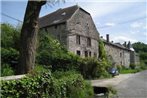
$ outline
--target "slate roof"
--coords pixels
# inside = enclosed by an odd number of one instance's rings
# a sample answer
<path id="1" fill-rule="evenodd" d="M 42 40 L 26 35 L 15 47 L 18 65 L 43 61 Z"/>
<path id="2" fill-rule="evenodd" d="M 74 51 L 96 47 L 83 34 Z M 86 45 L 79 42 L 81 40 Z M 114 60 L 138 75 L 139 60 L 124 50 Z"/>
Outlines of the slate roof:
<path id="1" fill-rule="evenodd" d="M 101 38 L 102 41 L 106 44 L 111 45 L 115 47 L 119 48 L 130 51 L 131 50 L 121 44 L 120 43 L 116 43 L 108 42 L 104 39 Z"/>
<path id="2" fill-rule="evenodd" d="M 70 7 L 69 7 L 61 9 L 61 8 L 56 11 L 44 16 L 40 18 L 39 19 L 39 27 L 41 28 L 49 26 L 58 24 L 66 22 L 75 12 L 79 7 L 80 6 L 75 5 Z"/>

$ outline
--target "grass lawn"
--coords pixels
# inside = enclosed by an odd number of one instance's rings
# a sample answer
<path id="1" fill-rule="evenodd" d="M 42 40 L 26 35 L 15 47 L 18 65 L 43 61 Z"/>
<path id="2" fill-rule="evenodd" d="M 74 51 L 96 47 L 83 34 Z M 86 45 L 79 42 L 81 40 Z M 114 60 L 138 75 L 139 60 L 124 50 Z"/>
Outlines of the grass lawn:
<path id="1" fill-rule="evenodd" d="M 120 74 L 124 74 L 133 73 L 139 72 L 139 70 L 133 69 L 124 69 L 120 71 Z"/>

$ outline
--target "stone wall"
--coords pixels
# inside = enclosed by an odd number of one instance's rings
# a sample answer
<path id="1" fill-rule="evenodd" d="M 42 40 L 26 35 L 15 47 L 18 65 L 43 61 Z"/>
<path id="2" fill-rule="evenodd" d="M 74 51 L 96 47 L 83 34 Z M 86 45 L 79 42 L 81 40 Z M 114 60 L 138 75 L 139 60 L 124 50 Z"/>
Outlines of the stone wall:
<path id="1" fill-rule="evenodd" d="M 81 56 L 84 57 L 85 55 L 85 51 L 87 51 L 89 55 L 94 56 L 94 54 L 97 58 L 99 54 L 98 51 L 98 44 L 99 34 L 91 17 L 90 14 L 80 9 L 78 9 L 72 17 L 67 22 L 67 31 L 69 32 L 68 39 L 68 49 L 74 53 L 77 53 L 77 51 L 80 51 Z M 81 41 L 80 45 L 76 43 L 76 36 L 79 35 L 80 37 L 80 43 Z M 87 38 L 90 38 L 91 42 L 91 46 L 87 46 Z"/>
<path id="2" fill-rule="evenodd" d="M 111 44 L 105 43 L 105 49 L 108 57 L 111 57 L 112 62 L 116 64 L 117 65 L 123 65 L 127 67 L 129 67 L 130 63 L 130 54 L 129 50 L 124 49 Z"/>
<path id="3" fill-rule="evenodd" d="M 67 28 L 71 35 L 72 34 L 77 34 L 90 37 L 98 40 L 99 38 L 99 34 L 91 17 L 90 14 L 80 9 L 78 9 L 72 17 L 68 20 L 67 24 Z"/>
<path id="4" fill-rule="evenodd" d="M 98 41 L 94 39 L 91 39 L 91 46 L 87 46 L 87 37 L 83 36 L 80 36 L 80 41 L 81 39 L 80 44 L 77 44 L 76 41 L 76 35 L 70 35 L 69 37 L 68 35 L 68 40 L 69 44 L 68 42 L 69 45 L 68 50 L 76 54 L 77 54 L 77 51 L 80 51 L 80 56 L 85 57 L 85 52 L 87 51 L 88 56 L 93 57 L 98 57 Z"/>
<path id="5" fill-rule="evenodd" d="M 85 51 L 87 51 L 89 57 L 91 54 L 92 58 L 94 56 L 98 57 L 98 41 L 99 35 L 97 31 L 93 21 L 90 15 L 84 11 L 79 9 L 75 13 L 67 22 L 68 23 L 60 24 L 56 25 L 45 28 L 45 31 L 49 33 L 59 40 L 68 50 L 76 54 L 77 54 L 77 51 L 80 51 L 81 56 L 84 57 L 85 57 Z M 76 36 L 79 35 L 80 37 L 80 45 L 76 43 Z M 91 42 L 91 46 L 87 46 L 87 38 L 90 38 Z"/>
<path id="6" fill-rule="evenodd" d="M 133 64 L 139 64 L 140 62 L 139 56 L 136 52 L 135 54 L 135 51 L 131 51 L 130 54 L 131 52 L 130 57 L 130 63 Z"/>
<path id="7" fill-rule="evenodd" d="M 66 24 L 64 23 L 62 24 L 55 25 L 48 27 L 44 28 L 46 32 L 50 33 L 52 36 L 59 40 L 61 44 L 65 46 L 67 49 L 67 37 Z"/>

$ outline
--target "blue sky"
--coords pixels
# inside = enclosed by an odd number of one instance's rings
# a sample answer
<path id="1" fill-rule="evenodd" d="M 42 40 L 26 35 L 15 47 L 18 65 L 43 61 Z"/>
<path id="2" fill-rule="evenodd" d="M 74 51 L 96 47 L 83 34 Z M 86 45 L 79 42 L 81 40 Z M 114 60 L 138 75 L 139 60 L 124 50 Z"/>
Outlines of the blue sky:
<path id="1" fill-rule="evenodd" d="M 66 2 L 65 3 L 61 2 L 56 4 L 52 6 L 51 7 L 49 3 L 42 7 L 41 11 L 40 16 L 43 16 L 56 10 L 60 8 L 63 8 L 77 4 L 84 9 L 90 13 L 98 30 L 100 34 L 104 39 L 106 34 L 110 34 L 110 40 L 115 42 L 119 42 L 123 43 L 125 41 L 130 41 L 133 43 L 138 41 L 143 42 L 147 44 L 147 1 L 145 0 L 66 0 Z M 21 23 L 17 22 L 19 21 L 14 20 L 3 15 L 4 14 L 6 14 L 10 16 L 20 20 L 23 21 L 23 19 L 27 3 L 27 0 L 21 0 L 23 1 L 15 0 L 17 1 L 11 0 L 2 0 L 1 3 L 1 14 L 1 23 L 6 22 L 16 26 Z"/>

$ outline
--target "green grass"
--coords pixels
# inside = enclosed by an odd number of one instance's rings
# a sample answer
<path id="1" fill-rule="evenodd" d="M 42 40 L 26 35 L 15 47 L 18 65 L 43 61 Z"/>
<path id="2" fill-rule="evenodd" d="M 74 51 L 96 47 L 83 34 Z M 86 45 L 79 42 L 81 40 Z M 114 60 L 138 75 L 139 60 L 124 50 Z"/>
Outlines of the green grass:
<path id="1" fill-rule="evenodd" d="M 124 74 L 133 73 L 139 72 L 139 70 L 135 69 L 124 69 L 120 71 L 120 74 Z"/>

